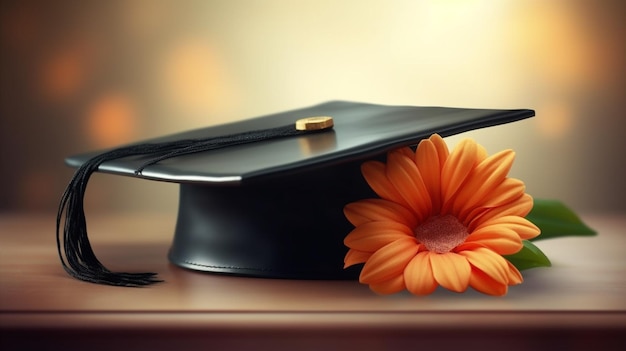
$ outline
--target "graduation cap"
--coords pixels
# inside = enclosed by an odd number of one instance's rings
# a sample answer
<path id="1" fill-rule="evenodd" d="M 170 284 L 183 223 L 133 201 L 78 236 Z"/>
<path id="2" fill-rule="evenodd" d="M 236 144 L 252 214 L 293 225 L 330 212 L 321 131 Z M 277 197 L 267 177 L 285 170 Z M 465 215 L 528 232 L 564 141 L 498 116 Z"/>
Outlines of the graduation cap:
<path id="1" fill-rule="evenodd" d="M 78 169 L 63 195 L 57 218 L 57 245 L 62 265 L 69 274 L 81 280 L 111 285 L 138 286 L 159 282 L 154 273 L 133 273 L 111 272 L 98 261 L 89 243 L 83 204 L 83 198 L 90 175 L 97 171 L 152 180 L 181 183 L 178 216 L 169 258 L 173 264 L 193 270 L 256 277 L 310 279 L 350 279 L 359 276 L 356 268 L 343 269 L 343 258 L 347 250 L 342 241 L 352 227 L 343 214 L 343 207 L 350 202 L 376 196 L 361 176 L 360 166 L 365 160 L 384 159 L 386 152 L 402 146 L 413 145 L 435 133 L 444 136 L 532 117 L 535 111 L 525 109 L 505 110 L 434 107 L 389 106 L 341 101 L 333 101 L 314 106 L 186 132 L 107 150 L 69 157 L 65 163 Z"/>

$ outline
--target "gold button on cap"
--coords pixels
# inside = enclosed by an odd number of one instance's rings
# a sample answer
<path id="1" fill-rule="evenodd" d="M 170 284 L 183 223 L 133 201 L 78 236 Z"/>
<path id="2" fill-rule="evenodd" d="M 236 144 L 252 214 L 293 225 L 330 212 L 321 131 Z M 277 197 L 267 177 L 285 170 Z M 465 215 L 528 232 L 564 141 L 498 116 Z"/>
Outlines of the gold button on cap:
<path id="1" fill-rule="evenodd" d="M 300 119 L 296 121 L 296 130 L 305 131 L 321 130 L 325 129 L 332 128 L 334 124 L 333 122 L 333 118 L 328 116 L 314 116 L 316 117 L 311 117 Z"/>

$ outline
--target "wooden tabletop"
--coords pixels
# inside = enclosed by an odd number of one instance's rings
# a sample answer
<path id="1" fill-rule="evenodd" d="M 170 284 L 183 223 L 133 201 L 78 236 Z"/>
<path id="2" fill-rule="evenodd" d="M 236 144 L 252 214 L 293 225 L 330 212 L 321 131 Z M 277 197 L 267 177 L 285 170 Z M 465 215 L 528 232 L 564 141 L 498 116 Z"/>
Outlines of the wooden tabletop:
<path id="1" fill-rule="evenodd" d="M 287 347 L 307 345 L 313 349 L 323 345 L 345 346 L 347 342 L 365 349 L 385 349 L 399 343 L 403 345 L 419 339 L 422 344 L 430 342 L 434 345 L 507 344 L 509 349 L 538 345 L 547 338 L 580 346 L 592 341 L 596 345 L 623 343 L 626 330 L 626 215 L 605 215 L 583 216 L 584 220 L 600 234 L 596 237 L 564 238 L 536 242 L 553 262 L 553 267 L 524 271 L 525 283 L 511 288 L 505 297 L 488 297 L 472 291 L 459 294 L 440 289 L 430 296 L 418 297 L 405 293 L 388 296 L 378 296 L 356 281 L 308 281 L 247 278 L 194 272 L 171 265 L 166 258 L 175 223 L 175 216 L 153 214 L 113 215 L 92 215 L 88 218 L 91 242 L 98 257 L 110 270 L 155 271 L 166 282 L 145 288 L 121 288 L 84 283 L 68 276 L 61 267 L 56 250 L 53 216 L 0 215 L 0 345 L 9 346 L 51 343 L 77 348 L 84 340 L 101 340 L 93 347 L 105 349 L 123 339 L 128 346 L 158 348 L 172 342 L 178 347 L 204 345 L 207 339 L 215 347 L 282 346 Z M 516 343 L 509 344 L 512 334 L 517 336 Z"/>

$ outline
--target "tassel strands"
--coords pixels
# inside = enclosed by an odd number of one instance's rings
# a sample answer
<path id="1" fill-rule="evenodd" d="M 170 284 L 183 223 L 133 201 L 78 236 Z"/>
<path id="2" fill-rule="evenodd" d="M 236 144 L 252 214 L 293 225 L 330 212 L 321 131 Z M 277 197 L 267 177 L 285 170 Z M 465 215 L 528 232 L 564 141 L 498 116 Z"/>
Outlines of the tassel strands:
<path id="1" fill-rule="evenodd" d="M 92 248 L 88 237 L 87 226 L 84 209 L 84 198 L 88 182 L 92 174 L 105 162 L 131 156 L 150 156 L 148 160 L 134 172 L 139 176 L 146 167 L 170 158 L 232 146 L 272 139 L 299 135 L 326 130 L 332 126 L 332 119 L 330 125 L 323 129 L 315 128 L 315 123 L 303 128 L 290 125 L 274 128 L 246 132 L 224 136 L 196 139 L 190 139 L 158 143 L 146 143 L 117 148 L 95 156 L 79 167 L 62 195 L 57 215 L 56 228 L 57 249 L 63 267 L 68 274 L 77 279 L 93 283 L 117 286 L 139 287 L 148 285 L 163 281 L 156 277 L 156 273 L 139 273 L 113 272 L 107 269 L 97 258 Z"/>

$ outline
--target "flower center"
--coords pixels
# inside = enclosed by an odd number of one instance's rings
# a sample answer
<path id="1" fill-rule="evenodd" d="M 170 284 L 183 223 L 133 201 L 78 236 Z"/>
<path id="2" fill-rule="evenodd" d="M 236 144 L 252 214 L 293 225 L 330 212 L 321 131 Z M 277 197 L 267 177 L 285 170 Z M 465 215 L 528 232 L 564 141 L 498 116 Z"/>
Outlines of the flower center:
<path id="1" fill-rule="evenodd" d="M 469 234 L 467 229 L 455 216 L 447 214 L 442 216 L 433 216 L 429 218 L 415 229 L 414 233 L 417 239 L 430 251 L 438 253 L 444 253 L 448 252 L 460 244 L 463 243 Z"/>

